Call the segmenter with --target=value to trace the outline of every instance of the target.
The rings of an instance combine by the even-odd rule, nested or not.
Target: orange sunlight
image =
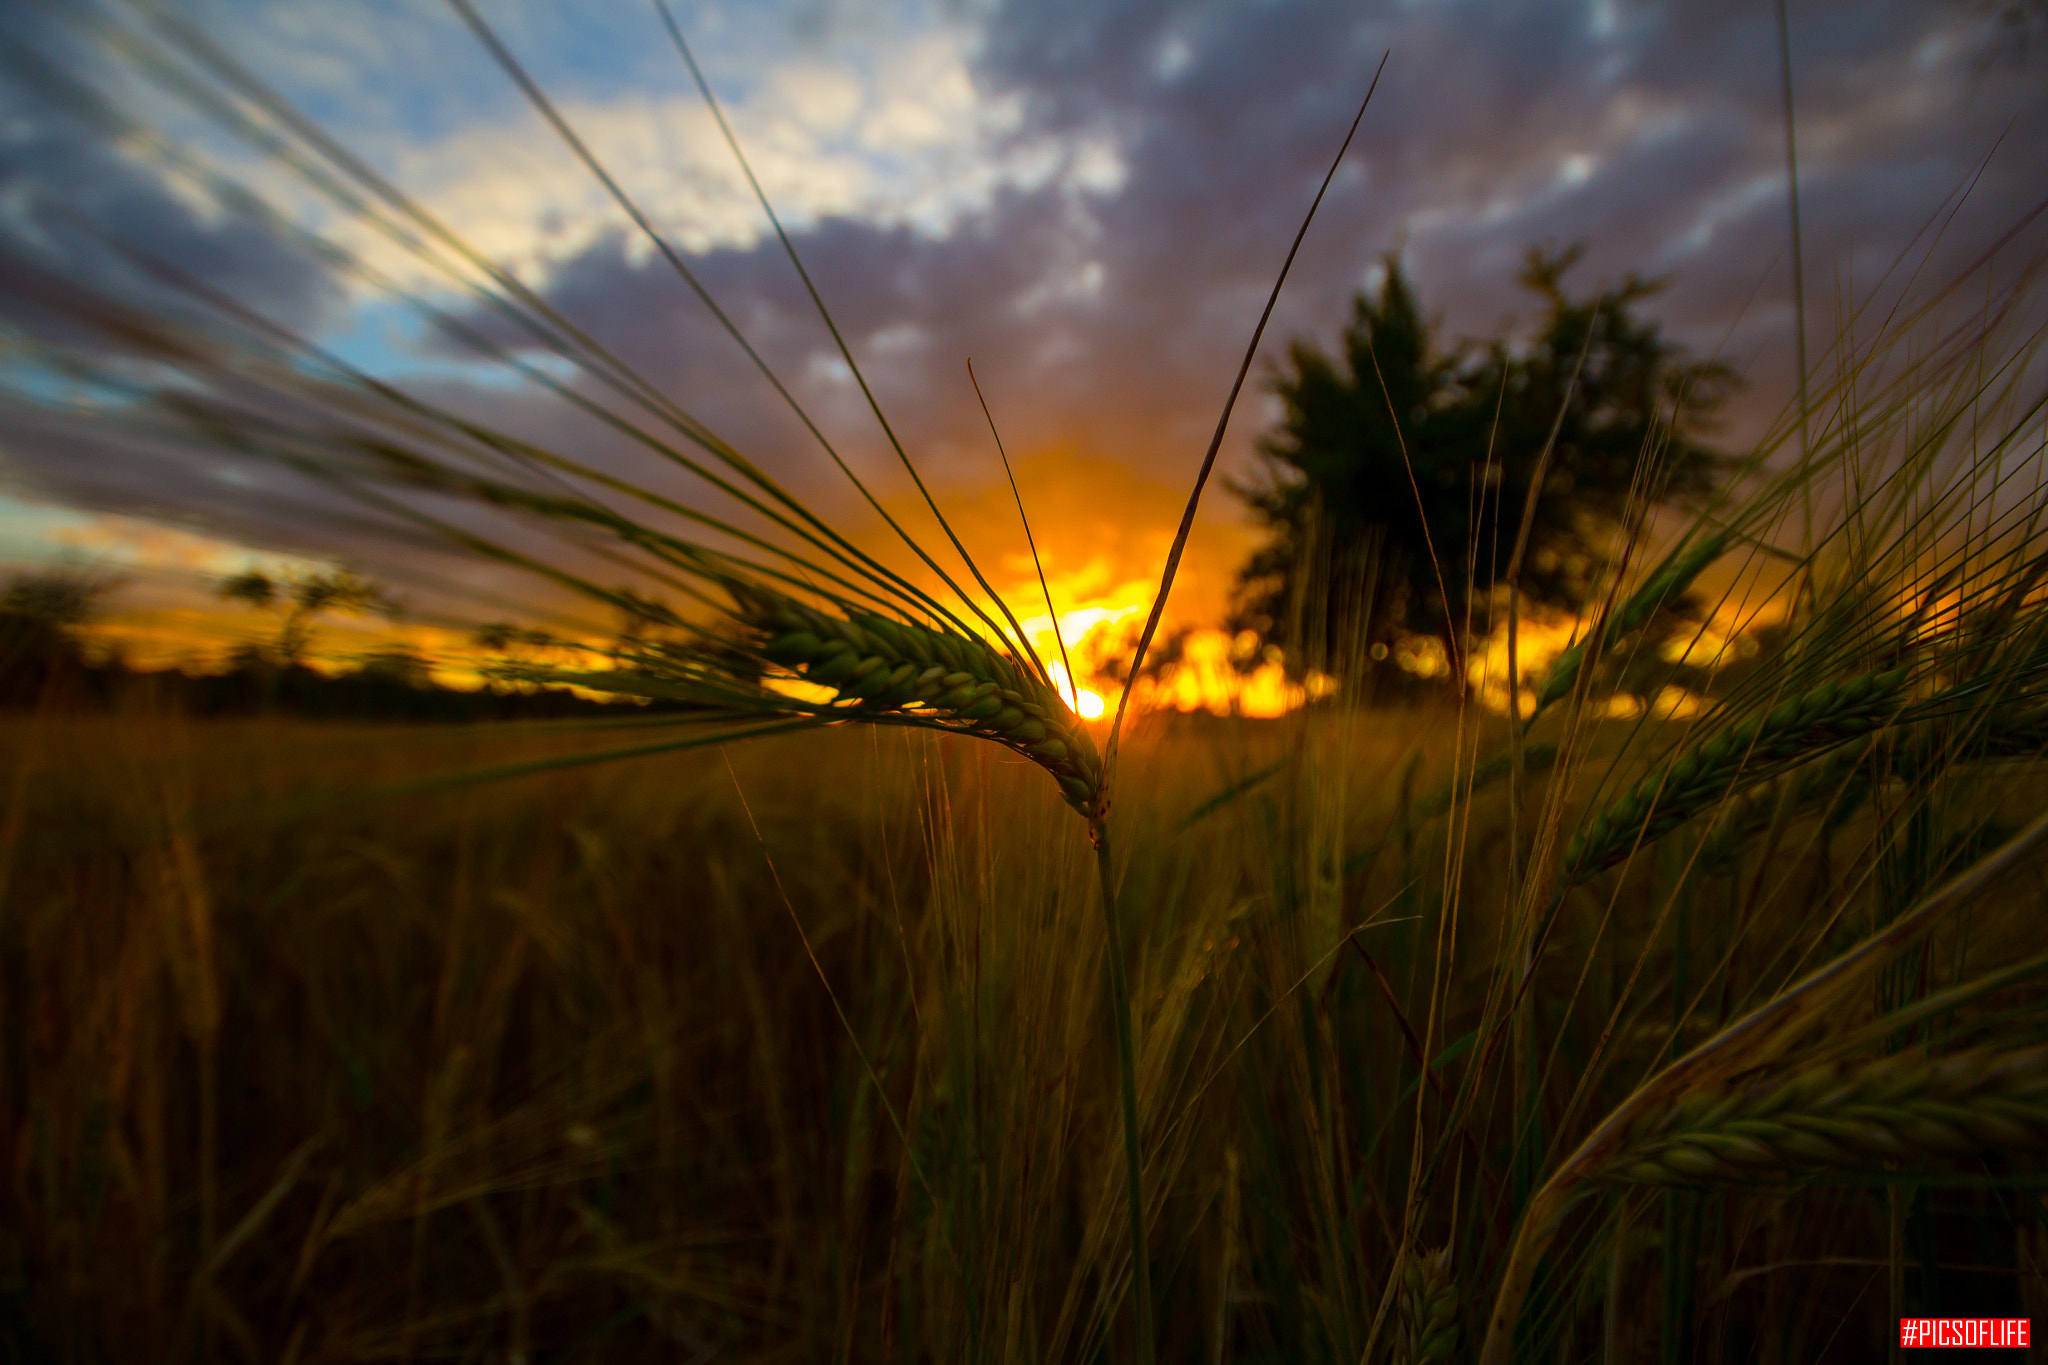
[[[1050,453],[1018,463],[1018,478],[1037,538],[1037,558],[1027,548],[1007,482],[947,496],[949,518],[967,543],[979,545],[1003,598],[1060,694],[1081,718],[1096,722],[1114,711],[1153,595],[1181,495],[1112,462]],[[278,631],[278,615],[221,601],[211,589],[221,576],[254,565],[285,577],[329,566],[120,516],[100,515],[58,532],[59,542],[112,576],[119,588],[91,636],[135,666],[210,670],[223,666],[235,646],[268,642]],[[1251,532],[1219,511],[1199,521],[1150,657],[1154,666],[1131,697],[1133,708],[1276,718],[1334,689],[1329,677],[1291,680],[1278,651],[1220,628],[1234,575],[1250,548]],[[321,618],[307,663],[325,672],[341,672],[384,650],[403,649],[420,656],[441,685],[472,689],[483,684],[475,644],[465,629],[413,620]],[[1536,682],[1577,629],[1571,618],[1525,615],[1519,625],[1523,712],[1532,709]],[[1509,706],[1504,629],[1473,643],[1469,674],[1476,704],[1500,714]],[[1665,646],[1667,659],[1707,665],[1741,643],[1732,603],[1728,617]],[[1389,662],[1416,677],[1442,677],[1449,669],[1439,641],[1423,637],[1398,644]],[[1955,603],[1902,602],[1902,611],[1920,609],[1922,633],[1952,627]],[[1697,711],[1698,699],[1672,688],[1652,708],[1677,717]],[[833,690],[786,679],[780,690],[811,700],[829,700]]]
[[[1032,647],[1047,666],[1057,690],[1080,717],[1091,720],[1104,716],[1109,698],[1118,694],[1115,684],[1102,676],[1106,667],[1133,646],[1148,603],[1142,600],[1113,604],[1094,604],[1060,612],[1055,630],[1054,617],[1042,611],[1035,615],[1018,614],[1018,621]],[[1084,681],[1095,685],[1077,687],[1070,665]],[[1143,584],[1124,585],[1123,592],[1145,591]],[[1059,602],[1061,594],[1056,588],[1053,599]]]

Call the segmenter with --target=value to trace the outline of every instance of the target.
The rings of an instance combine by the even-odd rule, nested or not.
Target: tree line
[[[425,660],[403,649],[373,650],[340,671],[324,672],[307,663],[314,627],[325,614],[386,614],[396,607],[389,592],[345,569],[277,578],[251,570],[224,579],[215,590],[221,598],[277,613],[276,635],[237,647],[223,669],[135,668],[118,652],[93,647],[87,634],[119,582],[86,572],[44,569],[19,571],[0,581],[0,711],[105,711],[140,700],[200,717],[282,715],[310,718],[449,722],[562,717],[616,711],[618,705],[586,699],[563,689],[490,686],[474,691],[437,685]],[[500,626],[480,632],[479,649],[513,653],[536,633]]]

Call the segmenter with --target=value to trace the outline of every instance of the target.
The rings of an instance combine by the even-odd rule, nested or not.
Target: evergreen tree
[[[1635,307],[1662,285],[1633,276],[1590,298],[1568,296],[1561,281],[1584,252],[1577,246],[1558,252],[1530,249],[1520,281],[1544,301],[1545,317],[1534,342],[1520,351],[1504,340],[1440,350],[1397,259],[1389,257],[1377,299],[1358,293],[1339,359],[1298,340],[1271,386],[1285,404],[1282,425],[1260,443],[1261,476],[1231,488],[1251,509],[1268,537],[1240,572],[1234,625],[1286,650],[1293,666],[1343,673],[1406,636],[1441,640],[1459,688],[1467,634],[1483,630],[1511,555],[1530,481],[1554,424],[1558,432],[1520,580],[1524,599],[1547,608],[1578,609],[1596,585],[1632,495],[1663,504],[1707,494],[1727,463],[1700,440],[1736,379],[1725,364],[1689,362]]]

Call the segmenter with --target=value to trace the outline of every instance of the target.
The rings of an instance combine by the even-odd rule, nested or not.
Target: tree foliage
[[[1232,489],[1253,511],[1267,538],[1240,572],[1233,626],[1284,648],[1294,666],[1345,672],[1368,649],[1418,635],[1440,639],[1456,673],[1469,633],[1482,628],[1508,568],[1529,485],[1554,426],[1555,446],[1537,505],[1519,590],[1529,602],[1561,610],[1582,607],[1606,566],[1615,532],[1634,507],[1694,499],[1710,491],[1726,462],[1701,440],[1737,378],[1722,362],[1692,362],[1636,309],[1662,285],[1633,275],[1587,298],[1567,294],[1562,279],[1584,252],[1578,245],[1561,251],[1529,250],[1520,281],[1543,301],[1544,317],[1534,341],[1521,349],[1505,340],[1440,348],[1397,259],[1389,256],[1377,298],[1358,293],[1338,357],[1299,339],[1270,385],[1285,405],[1281,426],[1260,443],[1261,471]]]
[[[61,687],[65,679],[85,667],[87,653],[79,630],[98,616],[107,597],[120,585],[116,580],[89,572],[60,568],[13,571],[0,584],[0,705],[24,704]]]
[[[222,580],[215,588],[216,596],[261,610],[281,609],[283,613],[275,649],[285,664],[299,663],[308,651],[314,620],[323,614],[397,616],[401,606],[385,589],[345,568],[276,580],[259,569],[251,568]]]

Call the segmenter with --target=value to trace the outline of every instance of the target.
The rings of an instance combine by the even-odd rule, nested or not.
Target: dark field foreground
[[[393,795],[401,779],[647,741],[655,732],[570,727],[379,729],[138,717],[7,723],[0,929],[0,1351],[8,1360],[1114,1360],[1116,1284],[1128,1277],[1113,1050],[1103,1008],[1103,928],[1084,831],[1035,769],[959,740],[842,731]],[[1143,739],[1118,798],[1163,1358],[1357,1361],[1415,1347],[1388,1283],[1415,1161],[1437,1163],[1409,1214],[1411,1243],[1453,1246],[1452,1283],[1490,1284],[1514,1223],[1519,1173],[1501,1045],[1473,1034],[1496,972],[1507,841],[1499,786],[1437,818],[1459,726],[1452,712],[1177,724]],[[1910,1311],[2017,1313],[2038,1302],[2036,1196],[1995,1156],[1960,1183],[1829,1183],[1791,1171],[1709,1191],[1614,1188],[1571,1221],[1530,1295],[1530,1359],[1872,1360],[1892,1337],[1890,1270]],[[1867,803],[1822,821],[1789,817],[1731,850],[1677,835],[1568,895],[1537,966],[1528,1077],[1540,1129],[1520,1171],[1560,1157],[1654,1065],[1865,932],[1874,915],[1959,856],[1871,840],[1889,825]],[[2009,923],[2039,916],[2039,881],[2023,875],[1929,939],[1905,970],[1933,984],[2014,960]],[[1916,830],[1979,845],[2039,801],[2008,765],[1947,785]],[[1483,1304],[1461,1303],[1457,1356],[1475,1352]]]

